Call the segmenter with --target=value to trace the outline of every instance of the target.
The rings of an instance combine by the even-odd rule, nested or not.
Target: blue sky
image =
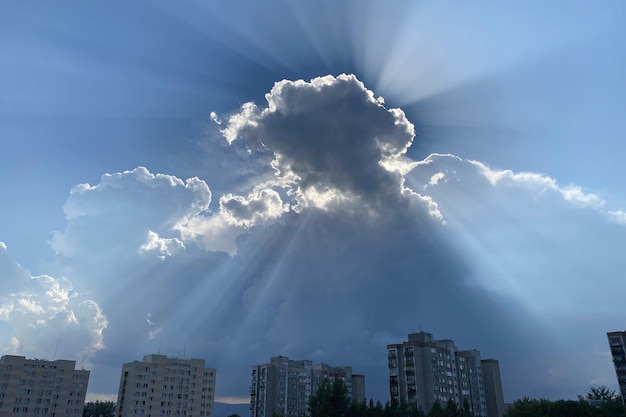
[[[170,356],[202,357],[218,369],[218,398],[247,398],[250,366],[280,354],[334,364],[349,364],[366,375],[367,397],[387,400],[385,346],[420,328],[499,360],[507,402],[523,396],[569,399],[597,384],[616,385],[605,332],[624,329],[623,281],[626,210],[622,137],[626,134],[626,52],[622,2],[498,3],[332,1],[276,2],[137,2],[40,4],[3,2],[0,6],[0,243],[0,350],[51,359],[58,340],[58,357],[74,358],[91,370],[90,398],[116,394],[120,365],[158,350]]]

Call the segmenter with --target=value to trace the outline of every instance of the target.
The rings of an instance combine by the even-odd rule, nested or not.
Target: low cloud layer
[[[613,207],[602,196],[574,185],[563,186],[547,175],[500,170],[455,155],[432,155],[421,161],[410,160],[405,153],[414,140],[414,128],[400,109],[389,109],[353,75],[275,83],[263,105],[248,103],[231,115],[210,115],[224,134],[218,151],[240,153],[248,147],[251,165],[231,167],[248,179],[214,198],[210,179],[182,179],[141,168],[103,176],[98,184],[75,186],[65,204],[66,228],[54,234],[51,245],[57,254],[56,267],[67,272],[66,279],[32,277],[1,250],[2,268],[13,288],[1,301],[0,319],[11,326],[2,333],[6,347],[15,350],[11,337],[26,345],[27,335],[45,338],[48,347],[53,339],[36,323],[45,315],[50,331],[62,333],[75,349],[66,355],[95,354],[92,392],[115,392],[121,364],[156,351],[173,356],[202,357],[218,369],[218,395],[228,398],[247,395],[250,366],[280,354],[334,364],[349,364],[366,375],[367,395],[384,401],[387,397],[385,344],[399,342],[421,327],[438,337],[455,339],[460,348],[476,348],[500,361],[507,400],[543,392],[557,396],[581,393],[592,383],[611,384],[611,364],[604,355],[604,335],[621,321],[618,297],[626,288],[612,279],[625,263],[614,245],[625,237],[620,207]],[[585,335],[575,347],[569,343],[570,334]],[[588,363],[573,370],[568,363]]]

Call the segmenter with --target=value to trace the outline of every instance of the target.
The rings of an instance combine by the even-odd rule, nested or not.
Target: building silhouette
[[[123,364],[122,369],[116,409],[116,417],[124,417],[142,415],[146,417],[167,416],[213,416],[216,370],[212,368],[205,368],[205,359],[184,359],[172,358],[162,355],[149,354],[144,356],[142,361],[136,361]]]
[[[499,366],[499,362],[494,359],[485,359],[481,361],[483,375],[487,408],[487,415],[491,417],[501,417],[505,414],[506,410],[502,388]]]
[[[338,378],[342,380],[347,388],[347,393],[350,398],[359,402],[365,401],[365,379],[363,375],[353,374],[351,366],[333,366],[325,364],[313,364],[311,360],[292,360],[284,356],[277,356],[271,358],[269,363],[252,366],[250,397],[250,417],[271,417],[275,415],[281,415],[286,417],[295,416],[310,415],[308,407],[310,396],[315,393],[324,379],[333,380]]]
[[[626,331],[607,332],[608,340],[612,356],[617,379],[619,386],[621,396],[624,403],[626,403]]]
[[[27,359],[22,356],[5,355],[0,358],[0,417],[21,416],[53,417],[62,415],[73,416],[82,416],[85,397],[91,371],[75,369],[76,362],[72,360],[55,360]]]
[[[403,403],[413,408],[420,408],[427,414],[437,401],[444,406],[451,400],[460,408],[469,407],[469,411],[476,417],[501,417],[504,413],[504,403],[498,362],[494,360],[481,360],[479,350],[458,350],[452,340],[435,340],[432,334],[424,332],[408,334],[408,341],[398,344],[387,344],[390,395],[392,404]]]

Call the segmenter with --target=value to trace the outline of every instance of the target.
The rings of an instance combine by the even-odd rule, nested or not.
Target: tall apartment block
[[[479,350],[458,350],[452,340],[435,340],[432,334],[424,332],[408,334],[408,342],[387,345],[389,373],[389,382],[391,401],[395,404],[404,403],[411,407],[419,408],[428,413],[436,401],[444,405],[450,400],[454,401],[458,407],[463,407],[466,401],[475,417],[501,417],[505,411],[498,362],[494,360],[481,360]],[[484,367],[488,370],[489,376],[485,378]]]
[[[351,366],[338,367],[322,364],[313,364],[311,360],[291,360],[283,355],[270,358],[270,363],[252,366],[250,397],[250,417],[271,417],[276,414],[288,417],[295,416],[309,415],[308,405],[311,394],[315,393],[324,379],[334,380],[339,377],[346,385],[349,397],[358,402],[365,401],[365,379],[363,375],[353,374]]]
[[[621,395],[625,404],[626,402],[626,331],[619,331],[615,332],[608,332],[607,335],[610,348]]]
[[[141,415],[146,417],[167,416],[213,416],[216,370],[212,368],[206,368],[204,359],[184,359],[172,358],[162,355],[149,354],[144,356],[142,361],[136,361],[123,364],[122,369],[116,411],[116,417],[125,417]]]
[[[76,362],[71,360],[56,360],[52,361],[36,359],[27,359],[22,356],[5,355],[0,358],[0,417],[19,416],[49,417],[62,416],[82,416],[85,397],[87,389],[90,371],[75,369]]]
[[[505,406],[502,388],[499,366],[499,362],[494,359],[485,359],[481,361],[484,382],[488,416],[495,417],[502,417],[505,413]]]

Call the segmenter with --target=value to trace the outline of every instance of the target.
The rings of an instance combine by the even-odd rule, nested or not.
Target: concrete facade
[[[27,359],[22,356],[5,355],[0,358],[0,417],[19,416],[48,417],[63,416],[82,416],[85,397],[91,371],[75,369],[76,362],[71,360],[56,360],[52,361],[36,359]]]
[[[608,332],[607,335],[610,348],[613,360],[614,366],[622,400],[626,405],[626,331],[618,331],[616,332]]]
[[[213,416],[216,375],[216,368],[206,368],[204,359],[184,359],[172,358],[162,355],[144,355],[144,360],[125,363],[122,367],[116,412],[116,417],[127,417],[141,415],[148,417],[165,416]]]
[[[486,388],[482,362],[479,350],[459,350],[451,339],[435,340],[432,334],[424,332],[408,334],[408,341],[398,344],[391,344],[387,346],[390,397],[393,404],[405,403],[410,407],[420,408],[427,414],[437,401],[444,406],[451,400],[461,409],[466,403],[475,417],[501,417],[498,410],[504,408],[494,408],[496,414],[488,413],[487,392],[491,392],[497,398],[503,399],[498,367],[497,377],[488,378],[491,387]],[[495,372],[493,362],[488,362],[489,370]]]
[[[494,359],[485,359],[481,361],[485,388],[485,392],[487,404],[487,412],[490,417],[502,417],[505,413],[505,405],[503,393],[499,366],[499,362]]]
[[[356,401],[365,401],[365,379],[363,375],[353,374],[350,366],[337,367],[324,364],[313,364],[311,360],[292,360],[284,356],[277,356],[271,358],[269,363],[253,366],[251,376],[250,401],[250,417],[271,417],[276,414],[288,417],[296,417],[309,414],[308,405],[310,397],[318,388],[324,379],[333,380],[340,377],[346,386],[349,397]]]

